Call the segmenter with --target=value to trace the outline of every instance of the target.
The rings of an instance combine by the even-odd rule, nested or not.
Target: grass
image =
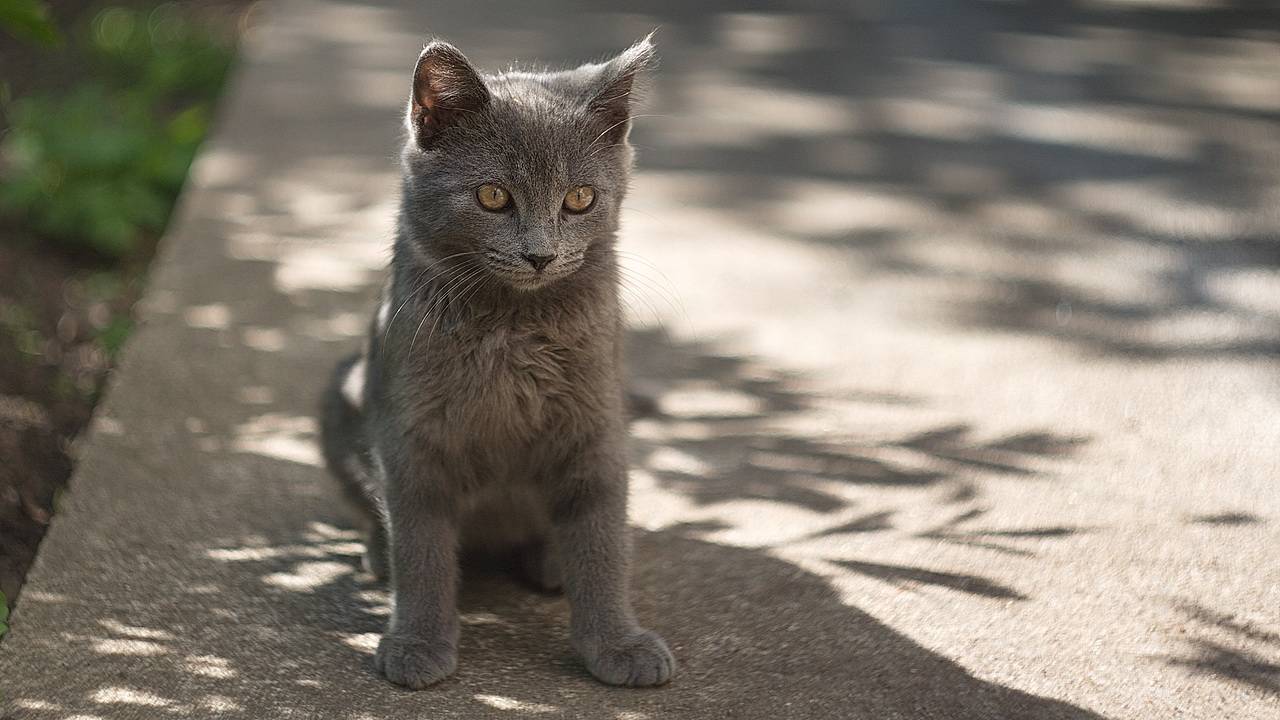
[[[85,69],[74,86],[5,103],[3,110],[11,128],[0,145],[0,211],[22,223],[41,237],[110,258],[126,258],[137,251],[145,239],[163,230],[199,144],[208,130],[213,104],[231,61],[231,50],[175,5],[167,4],[145,11],[115,7],[102,10],[77,35],[76,59]]]

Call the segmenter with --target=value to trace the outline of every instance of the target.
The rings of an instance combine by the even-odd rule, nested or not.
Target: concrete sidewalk
[[[1280,389],[1276,359],[1280,344],[1280,17],[1273,13],[1100,4],[1053,12],[1034,4],[836,3],[670,3],[476,3],[477,7],[286,0],[266,5],[155,270],[142,324],[82,452],[79,467],[0,648],[0,689],[6,718],[698,718],[1266,718],[1280,716]],[[529,594],[500,575],[470,573],[464,582],[461,663],[457,676],[424,693],[399,691],[372,674],[371,657],[386,611],[386,593],[358,570],[359,544],[319,463],[312,410],[332,361],[358,344],[384,263],[396,198],[396,147],[409,69],[425,36],[446,36],[490,69],[517,59],[572,63],[618,50],[656,26],[663,65],[635,134],[642,170],[626,217],[635,380],[663,410],[633,424],[638,614],[669,640],[682,665],[674,684],[651,692],[606,688],[592,681],[569,653],[564,600]]]

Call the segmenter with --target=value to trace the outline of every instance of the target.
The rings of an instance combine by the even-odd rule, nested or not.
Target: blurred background
[[[503,665],[472,656],[491,686],[465,679],[436,702],[555,715],[593,698],[620,720],[726,707],[781,716],[837,717],[851,701],[872,717],[1263,717],[1280,695],[1280,492],[1280,373],[1280,11],[1274,3],[1221,0],[823,0],[430,3],[305,0],[112,4],[0,0],[0,587],[12,602],[76,459],[79,438],[125,347],[121,387],[99,412],[101,453],[76,512],[84,523],[121,526],[143,501],[166,507],[171,527],[136,541],[189,553],[144,572],[175,597],[210,576],[268,611],[253,648],[229,649],[181,619],[125,602],[140,622],[193,645],[249,677],[269,658],[305,646],[317,674],[371,651],[386,600],[356,574],[352,544],[314,454],[313,393],[335,358],[356,346],[376,294],[395,207],[397,141],[409,69],[424,38],[444,36],[491,72],[519,62],[564,66],[613,54],[654,29],[662,62],[631,133],[640,159],[621,234],[634,385],[652,405],[634,423],[633,518],[639,529],[640,613],[661,618],[690,679],[668,695],[621,701],[510,680]],[[196,672],[154,674],[149,691],[231,692]],[[468,628],[476,648],[518,647],[481,613]],[[498,615],[542,619],[558,610],[500,593]],[[57,550],[46,581],[70,593],[74,552]],[[351,708],[391,703],[372,683],[351,688]],[[106,563],[84,586],[109,597],[120,568]],[[33,628],[73,621],[52,603],[30,615]],[[108,630],[67,641],[102,656]],[[794,692],[760,697],[760,683],[782,677]],[[241,614],[229,600],[209,614]]]
[[[132,308],[145,285],[146,271],[201,140],[207,134],[249,2],[118,3],[72,0],[1,0],[0,5],[0,592],[13,599],[53,508],[54,497],[70,475],[69,444],[84,427],[133,323]]]

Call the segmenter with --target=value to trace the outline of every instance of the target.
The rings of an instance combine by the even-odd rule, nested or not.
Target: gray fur
[[[362,357],[344,360],[331,383],[322,417],[325,459],[369,524],[368,568],[390,577],[396,605],[376,655],[376,666],[390,681],[418,689],[437,682],[455,670],[459,626],[455,603],[460,548],[511,553],[528,578],[547,591],[563,586],[571,607],[571,642],[592,673],[605,683],[640,686],[666,683],[675,663],[662,639],[637,625],[628,600],[627,482],[622,355],[622,332],[614,235],[633,157],[627,136],[634,78],[654,62],[648,37],[611,61],[555,73],[510,72],[481,77],[451,45],[433,41],[418,58],[408,110],[402,197],[389,283]],[[476,201],[476,187],[497,182],[511,193],[513,206],[503,213],[485,210]],[[561,210],[564,193],[581,184],[595,187],[596,203],[582,215]],[[363,362],[363,392],[353,399],[351,370]],[[556,255],[540,272],[523,255]]]

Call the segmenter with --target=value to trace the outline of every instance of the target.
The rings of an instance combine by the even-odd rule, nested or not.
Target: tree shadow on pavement
[[[899,276],[924,281],[939,294],[912,321],[1056,341],[1086,353],[1141,361],[1183,357],[1268,358],[1280,351],[1280,313],[1274,303],[1280,254],[1280,216],[1275,212],[1280,92],[1272,71],[1277,58],[1270,34],[1280,27],[1280,11],[1273,4],[1240,2],[1192,8],[1182,3],[1144,3],[1141,8],[1118,3],[964,3],[946,1],[829,8],[801,2],[784,13],[714,14],[707,5],[682,13],[658,3],[639,3],[635,8],[680,29],[682,42],[698,49],[693,72],[667,79],[658,118],[641,121],[636,130],[646,169],[696,175],[681,197],[692,206],[718,208],[783,237],[845,251],[850,270],[871,279]],[[713,133],[717,121],[737,113],[763,116],[758,127]]]
[[[64,718],[76,713],[110,713],[112,717],[154,717],[158,711],[226,718],[284,716],[340,718],[483,717],[822,718],[1073,719],[1099,717],[1082,709],[984,681],[841,600],[825,581],[764,553],[694,540],[676,531],[642,534],[637,541],[638,614],[667,637],[682,664],[676,682],[664,689],[644,691],[607,688],[594,683],[568,651],[565,602],[527,592],[504,577],[488,573],[467,577],[461,602],[464,624],[458,675],[433,689],[416,694],[396,689],[374,676],[369,659],[384,618],[383,591],[353,571],[357,556],[338,533],[322,526],[280,531],[268,544],[193,550],[187,560],[193,575],[209,580],[222,576],[214,591],[193,593],[183,574],[158,591],[175,598],[182,612],[155,606],[103,613],[101,635],[73,639],[67,655],[95,666],[108,662],[114,671],[108,681],[98,671],[65,676],[85,701],[79,706],[42,707],[36,698],[10,697],[10,718]]]
[[[1185,645],[1184,652],[1164,658],[1168,664],[1186,668],[1198,674],[1211,676],[1248,686],[1267,694],[1280,698],[1280,632],[1266,629],[1259,623],[1215,611],[1193,602],[1179,602],[1176,607],[1185,617],[1191,632],[1177,637]]]
[[[804,417],[833,396],[806,387],[806,379],[796,374],[779,371],[754,360],[723,353],[704,342],[677,342],[660,330],[633,330],[629,341],[635,382],[653,396],[644,404],[653,409],[633,425],[633,466],[651,476],[661,490],[673,493],[705,511],[747,501],[774,508],[789,507],[811,515],[793,520],[795,540],[896,531],[903,512],[937,519],[910,532],[906,537],[1029,558],[1045,543],[1093,530],[1081,526],[981,527],[990,509],[979,479],[1045,480],[1052,462],[1070,458],[1088,439],[1036,429],[984,440],[971,424],[953,422],[895,437],[871,439],[814,436],[787,430],[787,420]],[[842,569],[896,585],[930,585],[992,598],[1022,600],[1026,595],[995,580],[964,573],[846,558],[833,562]],[[867,393],[843,398],[857,403],[909,407],[913,401],[907,397]],[[701,522],[700,530],[713,533],[730,528],[724,518]],[[760,520],[742,519],[738,534],[749,536]],[[882,508],[849,516],[859,502]],[[900,499],[899,491],[920,491],[909,500]],[[851,518],[834,524],[828,518]]]

